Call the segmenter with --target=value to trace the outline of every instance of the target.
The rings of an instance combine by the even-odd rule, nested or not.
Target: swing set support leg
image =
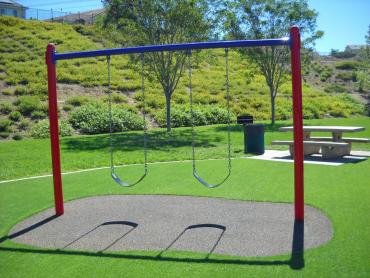
[[[63,215],[64,211],[63,197],[62,186],[61,171],[60,158],[59,135],[58,118],[57,99],[56,80],[56,68],[55,61],[53,61],[53,56],[55,51],[55,47],[53,44],[49,44],[45,53],[46,57],[47,70],[48,78],[48,90],[49,110],[50,132],[52,163],[53,180],[54,188],[55,212],[57,216]]]
[[[290,29],[291,52],[291,62],[292,80],[293,102],[293,119],[294,141],[294,172],[295,212],[295,221],[304,221],[304,179],[303,146],[303,138],[302,93],[301,68],[300,57],[300,33],[298,27],[294,26]]]

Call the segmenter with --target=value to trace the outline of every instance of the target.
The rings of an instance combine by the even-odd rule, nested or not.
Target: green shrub
[[[318,63],[314,62],[311,66],[312,66],[313,70],[317,73],[319,74],[325,69]]]
[[[0,133],[0,137],[4,139],[9,137],[11,133],[7,131],[3,131],[1,132]]]
[[[13,107],[10,103],[2,103],[0,107],[0,112],[4,114],[9,114],[11,111],[12,113]]]
[[[46,114],[42,111],[33,111],[31,114],[31,119],[36,120],[44,119],[46,116]]]
[[[127,102],[126,96],[122,94],[116,93],[112,93],[111,96],[112,103],[123,103]],[[105,102],[108,102],[109,100],[109,96],[105,96],[104,99]]]
[[[365,114],[370,117],[370,102],[368,102],[365,106]]]
[[[31,115],[32,112],[38,110],[40,106],[40,101],[38,97],[34,96],[20,96],[15,102],[14,104],[18,107],[18,111],[22,113],[20,114],[27,116]]]
[[[366,92],[370,91],[370,82],[369,73],[366,71],[358,71],[356,75],[356,77],[358,81],[358,90],[363,93]]]
[[[73,106],[69,104],[66,104],[63,106],[63,110],[67,112],[71,111],[73,108]]]
[[[20,120],[21,116],[21,113],[18,111],[14,111],[9,114],[9,119],[11,119],[11,120],[16,122]]]
[[[320,118],[324,115],[323,114],[319,107],[313,103],[305,102],[303,106],[303,118],[306,119],[315,119]]]
[[[109,132],[110,128],[110,123],[108,105],[96,102],[84,105],[75,109],[70,115],[69,121],[75,129],[79,129],[81,133],[88,134],[94,134],[105,133]],[[115,105],[112,108],[112,127],[114,132],[120,132],[128,130],[137,130],[143,128],[142,122],[142,118],[138,115],[123,109],[118,109]]]
[[[137,114],[139,111],[139,109],[136,107],[126,103],[122,103],[114,105],[117,109],[121,109],[129,111],[135,113],[133,114]],[[139,106],[140,109],[142,108],[139,104],[140,108]],[[148,108],[147,109],[148,111]]]
[[[76,96],[69,98],[66,102],[66,103],[71,105],[74,106],[81,106],[88,103],[89,101],[90,103],[90,98],[85,96]]]
[[[228,122],[228,117],[227,110],[218,106],[214,105],[197,105],[193,107],[194,125],[199,126],[204,125],[219,124]],[[191,122],[190,107],[183,105],[174,105],[171,109],[171,123],[172,127],[191,126]],[[160,126],[166,126],[166,110],[162,110],[156,114],[155,117],[156,120]],[[235,121],[235,116],[231,113],[231,121]]]
[[[13,89],[9,88],[5,88],[2,90],[2,94],[8,96],[13,94]]]
[[[326,69],[322,71],[320,75],[320,79],[323,83],[324,82],[332,76],[333,72],[334,71],[330,68],[324,68]]]
[[[278,105],[280,104],[276,103],[275,110],[275,115],[276,119],[282,120],[286,120],[291,118],[292,114],[292,112],[290,108],[286,106]]]
[[[27,94],[27,90],[26,87],[22,86],[17,86],[14,91],[14,94],[18,96],[24,95]]]
[[[342,62],[337,62],[335,65],[336,68],[339,69],[348,70],[352,70],[357,69],[360,65],[360,63],[356,61],[344,61]]]
[[[352,72],[341,72],[336,75],[336,79],[340,79],[344,81],[354,81],[355,83],[356,79],[356,74],[353,70]]]
[[[49,106],[48,103],[40,103],[40,106],[39,104],[38,110],[44,112],[46,114],[48,114],[49,110]],[[60,110],[60,109],[59,105],[58,108],[58,114]]]
[[[47,82],[42,82],[44,83],[32,83],[27,85],[27,94],[34,95],[47,95],[48,91],[47,85],[45,83]]]
[[[20,122],[18,127],[22,130],[26,130],[30,125],[30,121],[27,119],[22,119]]]
[[[33,138],[48,138],[50,135],[49,125],[49,121],[47,120],[43,120],[34,125],[31,129],[31,133],[30,133]],[[59,135],[62,137],[66,136],[70,136],[72,135],[74,130],[73,129],[68,123],[64,121],[60,121],[59,124]]]
[[[328,85],[324,88],[324,90],[325,92],[330,93],[344,93],[348,91],[345,87],[337,84],[330,84]]]
[[[0,130],[1,132],[10,131],[9,129],[11,124],[11,121],[6,119],[4,120],[0,120]]]
[[[14,134],[12,138],[14,139],[12,140],[16,140],[16,141],[24,139],[23,138],[23,136],[21,134],[17,133],[15,134]]]

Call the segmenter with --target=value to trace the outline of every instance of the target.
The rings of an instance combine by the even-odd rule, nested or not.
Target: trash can
[[[264,128],[263,124],[253,124],[253,117],[248,115],[244,115],[242,116],[238,116],[237,119],[237,123],[239,124],[243,124],[244,130],[244,153],[264,154]]]
[[[244,126],[244,135],[245,153],[265,154],[263,153],[265,152],[264,145],[264,125],[262,124],[249,124]]]

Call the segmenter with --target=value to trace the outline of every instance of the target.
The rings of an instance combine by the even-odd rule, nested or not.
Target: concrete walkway
[[[49,209],[33,216],[17,224],[10,232],[8,236],[13,241],[34,246],[61,249],[74,249],[92,251],[141,250],[156,250],[160,253],[170,250],[181,250],[242,256],[266,256],[290,253],[296,247],[313,248],[328,242],[332,237],[332,226],[328,218],[320,211],[309,206],[305,207],[305,218],[304,229],[297,229],[297,223],[294,223],[294,209],[292,204],[261,202],[240,201],[217,198],[157,195],[116,195],[85,198],[65,203],[65,214],[60,217],[53,217],[54,209]]]
[[[370,151],[351,151],[351,155],[344,156],[339,158],[327,159],[323,159],[321,154],[316,154],[304,157],[304,164],[316,164],[334,166],[338,166],[349,163],[358,163],[362,161],[367,160],[370,156]],[[288,162],[292,163],[295,161],[291,157],[289,151],[273,150],[266,150],[263,155],[252,156],[247,158],[274,161],[284,162]]]

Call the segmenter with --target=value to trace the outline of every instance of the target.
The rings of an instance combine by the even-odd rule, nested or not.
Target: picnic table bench
[[[346,138],[342,136],[344,132],[358,132],[366,129],[362,127],[338,126],[303,126],[303,143],[304,155],[310,155],[318,153],[321,151],[323,158],[335,158],[350,154],[352,145],[352,142],[369,143],[370,139],[366,138],[354,138],[346,137]],[[285,140],[284,141],[276,140],[272,141],[272,145],[288,145],[290,152],[291,156],[294,156],[294,142]],[[311,132],[331,132],[333,136],[329,137],[311,137]],[[293,126],[283,127],[279,128],[279,130],[284,132],[293,131]]]

